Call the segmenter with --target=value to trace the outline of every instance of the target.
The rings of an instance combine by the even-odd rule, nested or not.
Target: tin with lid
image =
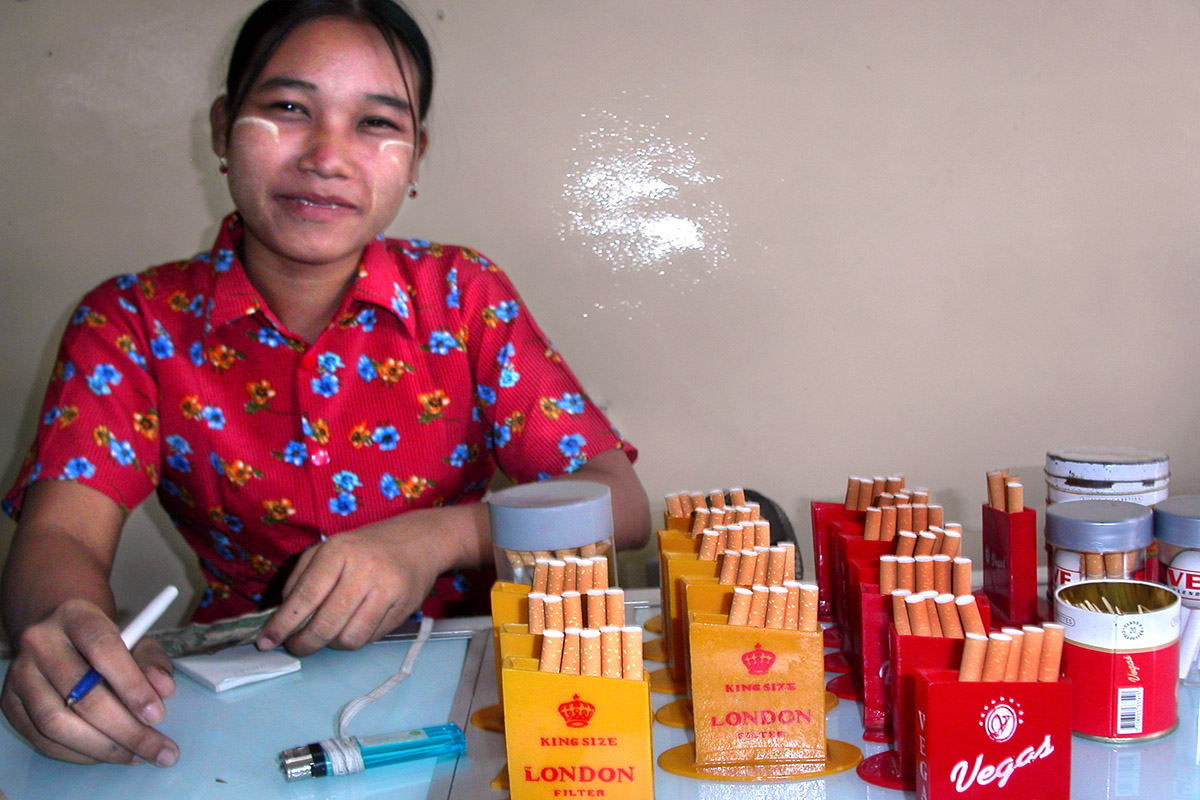
[[[1154,505],[1167,498],[1170,476],[1169,459],[1166,454],[1158,451],[1123,448],[1067,448],[1047,452],[1045,467],[1047,490],[1047,504],[1090,499],[1107,499]]]
[[[1157,541],[1161,581],[1181,597],[1183,623],[1180,653],[1180,678],[1191,684],[1200,684],[1200,664],[1197,659],[1200,648],[1200,495],[1186,495],[1169,499],[1155,508],[1155,537]]]
[[[575,480],[558,480],[518,485],[495,492],[487,500],[498,580],[532,585],[537,560],[606,560],[611,584],[616,585],[615,550],[610,489],[599,482]]]
[[[1114,500],[1081,500],[1071,502],[1052,504],[1046,509],[1045,538],[1049,569],[1049,600],[1053,608],[1055,590],[1061,586],[1085,580],[1141,580],[1145,577],[1146,553],[1154,538],[1154,520],[1152,508],[1137,503]]]

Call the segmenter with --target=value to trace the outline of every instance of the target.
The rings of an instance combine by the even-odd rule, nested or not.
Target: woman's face
[[[227,138],[223,135],[224,107],[219,100],[214,113],[214,149],[227,159],[229,189],[245,224],[246,263],[263,267],[262,258],[283,265],[356,265],[363,247],[392,221],[410,184],[415,182],[422,132],[414,130],[409,94],[391,49],[375,27],[331,16],[303,24],[287,37],[269,60],[238,113]],[[404,54],[406,72],[415,87],[415,68]]]

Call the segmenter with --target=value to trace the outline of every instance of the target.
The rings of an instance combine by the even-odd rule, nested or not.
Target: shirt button
[[[330,460],[329,452],[325,449],[318,449],[311,453],[310,458],[311,463],[317,466],[325,466]]]

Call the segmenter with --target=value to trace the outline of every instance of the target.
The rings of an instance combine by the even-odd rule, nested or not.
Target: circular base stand
[[[691,702],[688,698],[683,698],[663,705],[656,711],[654,717],[656,721],[669,727],[678,728],[694,728],[694,723]]]
[[[494,789],[507,792],[510,788],[508,772],[506,763],[492,780],[489,785]]]
[[[893,737],[888,729],[880,728],[865,728],[863,736],[864,741],[875,743],[882,743],[889,744],[893,741]]]
[[[643,660],[664,663],[668,661],[665,645],[665,640],[661,638],[657,638],[644,641],[643,646]]]
[[[843,654],[839,651],[827,653],[824,658],[824,665],[825,671],[829,672],[846,673],[850,671],[848,662]]]
[[[652,692],[680,695],[686,694],[686,686],[681,682],[677,682],[672,676],[669,668],[663,668],[650,673],[650,688]]]
[[[823,636],[824,646],[830,648],[840,648],[843,643],[843,637],[842,632],[836,624],[824,629]]]
[[[643,624],[644,630],[651,633],[661,634],[663,630],[663,621],[661,615],[657,615],[647,619]]]
[[[842,674],[832,679],[828,682],[826,687],[827,691],[843,699],[854,701],[858,701],[862,699],[862,695],[849,674]]]
[[[685,777],[716,781],[757,782],[802,780],[827,776],[848,770],[856,766],[862,759],[862,750],[850,744],[834,740],[827,740],[827,756],[824,762],[803,762],[698,766],[695,762],[695,744],[691,742],[664,751],[658,758],[657,763],[665,771]]]
[[[471,716],[471,723],[476,727],[484,730],[501,733],[505,731],[503,714],[501,706],[497,705],[493,705],[479,709]]]
[[[840,703],[839,699],[833,692],[825,691],[825,711],[827,713],[835,709]]]
[[[892,749],[872,756],[859,763],[856,770],[859,777],[868,783],[885,788],[907,790],[914,790],[916,785],[906,785],[900,772],[898,753]]]

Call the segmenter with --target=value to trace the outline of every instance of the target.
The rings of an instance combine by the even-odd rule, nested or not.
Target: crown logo
[[[597,709],[593,704],[581,700],[576,693],[571,701],[562,703],[558,707],[558,711],[568,726],[575,728],[586,727]]]
[[[741,656],[741,659],[751,675],[762,675],[767,673],[770,669],[776,658],[774,653],[767,650],[763,650],[761,644],[756,643],[754,651],[748,651]]]

